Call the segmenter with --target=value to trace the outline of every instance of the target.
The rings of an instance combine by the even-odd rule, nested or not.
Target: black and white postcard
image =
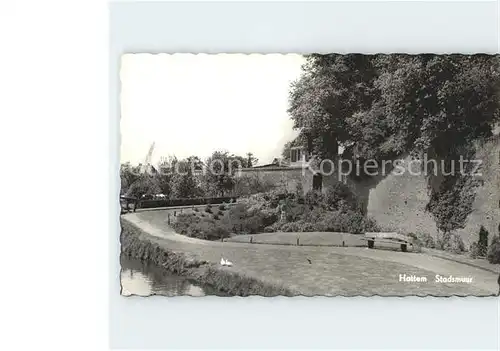
[[[121,62],[121,151],[120,155],[121,295],[216,296],[491,296],[500,293],[500,59],[499,55],[313,54],[125,54]]]

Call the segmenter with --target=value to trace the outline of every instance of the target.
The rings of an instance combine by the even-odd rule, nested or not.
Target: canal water
[[[122,255],[120,258],[121,270],[121,276],[120,274],[122,289],[121,294],[125,296],[135,295],[144,296],[148,296],[154,294],[168,296],[204,296],[209,295],[228,296],[208,286],[200,284],[188,278],[175,275],[158,266],[135,259],[130,258]]]

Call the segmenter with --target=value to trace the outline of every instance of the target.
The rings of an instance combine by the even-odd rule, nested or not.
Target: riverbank
[[[160,243],[153,237],[145,232],[137,226],[127,221],[122,219],[121,224],[122,230],[120,239],[122,254],[137,259],[149,261],[175,274],[191,278],[203,284],[209,285],[215,289],[230,295],[239,296],[259,295],[262,296],[290,296],[294,295],[292,291],[283,287],[266,283],[253,278],[242,275],[204,260],[200,260],[185,253],[180,253],[169,249]]]

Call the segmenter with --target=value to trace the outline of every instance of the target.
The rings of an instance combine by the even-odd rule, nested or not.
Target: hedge
[[[172,199],[150,200],[144,200],[140,201],[139,208],[152,208],[163,207],[186,206],[199,205],[228,203],[236,201],[236,197],[218,197],[214,198],[188,198]]]

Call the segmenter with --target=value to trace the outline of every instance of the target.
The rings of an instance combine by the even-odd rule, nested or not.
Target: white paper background
[[[369,349],[444,348],[499,349],[498,299],[494,298],[250,298],[160,298],[125,298],[119,296],[118,188],[119,112],[119,61],[121,53],[140,52],[160,53],[189,52],[217,53],[221,52],[266,53],[351,52],[374,53],[404,52],[467,53],[479,52],[496,53],[499,47],[498,3],[494,1],[480,2],[355,2],[310,3],[115,3],[111,5],[110,69],[111,109],[110,131],[111,155],[108,172],[115,186],[110,193],[112,220],[110,237],[110,334],[112,346],[122,348],[272,348],[316,348]]]

